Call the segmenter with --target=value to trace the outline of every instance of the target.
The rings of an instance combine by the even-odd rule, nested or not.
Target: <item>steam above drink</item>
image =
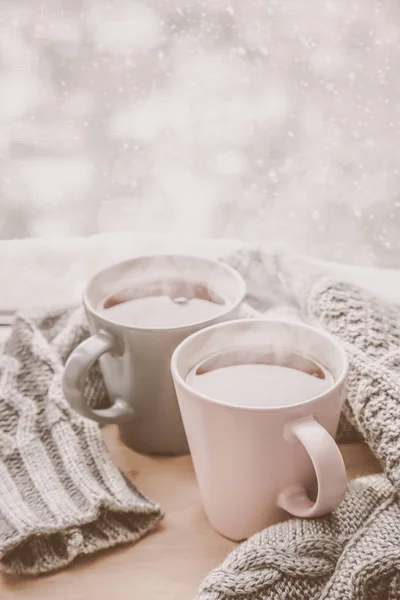
[[[193,282],[181,279],[153,281],[122,290],[108,297],[102,305],[102,311],[109,318],[122,324],[139,327],[168,328],[185,326],[212,319],[226,311],[228,303],[221,294],[201,282]]]
[[[197,392],[226,404],[250,407],[284,406],[304,401],[317,396],[324,392],[333,385],[334,379],[331,373],[320,363],[300,354],[283,349],[263,348],[243,348],[219,353],[198,363],[188,374],[186,381]]]

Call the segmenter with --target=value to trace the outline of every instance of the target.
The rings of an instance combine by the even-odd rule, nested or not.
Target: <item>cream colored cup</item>
[[[284,518],[284,511],[298,517],[314,517],[329,512],[342,501],[346,486],[346,472],[340,452],[334,440],[344,397],[348,364],[345,352],[339,343],[328,334],[303,324],[267,319],[247,319],[218,324],[191,335],[177,347],[172,357],[171,368],[184,425],[205,510],[213,527],[223,535],[237,541],[244,539],[267,526]],[[266,407],[255,407],[230,405],[203,395],[188,385],[185,378],[193,367],[214,354],[239,347],[259,347],[263,345],[272,345],[302,354],[320,363],[332,373],[335,384],[319,396],[291,405],[275,406],[272,394]],[[311,500],[307,492],[316,484],[316,498]]]

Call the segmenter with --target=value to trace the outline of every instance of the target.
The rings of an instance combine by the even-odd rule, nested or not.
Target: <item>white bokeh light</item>
[[[135,51],[147,51],[155,47],[161,42],[162,29],[160,17],[153,9],[144,2],[129,1],[125,0],[112,5],[102,2],[88,2],[88,22],[91,28],[94,41],[100,50],[117,55],[123,55]]]
[[[281,245],[288,249],[338,261],[400,265],[400,80],[400,7],[394,2],[383,4],[378,0],[333,1],[299,0],[89,0],[62,3],[51,0],[1,0],[0,57],[0,220],[2,237],[52,235],[82,235],[121,228],[141,232],[211,237],[226,236]]]

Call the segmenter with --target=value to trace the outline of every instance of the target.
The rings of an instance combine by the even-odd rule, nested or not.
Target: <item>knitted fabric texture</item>
[[[349,359],[349,376],[340,434],[349,439],[363,437],[380,462],[385,474],[360,479],[350,483],[344,502],[330,515],[312,520],[294,519],[274,526],[251,538],[231,554],[224,563],[207,577],[200,589],[198,598],[202,600],[308,600],[314,599],[351,600],[400,599],[400,507],[398,497],[400,489],[400,306],[388,304],[356,286],[333,277],[309,262],[275,257],[275,262],[261,251],[250,262],[259,266],[249,268],[249,257],[237,256],[234,265],[253,279],[250,289],[279,281],[284,287],[288,300],[287,304],[294,312],[295,316],[328,331],[339,339],[346,349]],[[272,297],[270,292],[265,303],[257,306],[257,310],[264,312]]]
[[[343,410],[347,420],[362,436],[380,462],[384,471],[393,484],[400,490],[400,306],[385,303],[358,287],[331,277],[325,277],[315,282],[306,299],[305,295],[299,294],[299,302],[313,323],[322,327],[340,339],[346,350],[350,362],[346,401]]]
[[[6,572],[25,575],[35,575],[63,567],[79,556],[92,553],[118,544],[136,541],[155,527],[162,516],[159,507],[143,496],[129,479],[122,474],[113,463],[103,443],[98,425],[81,417],[69,408],[62,394],[61,382],[64,362],[75,346],[88,336],[83,311],[73,311],[60,311],[37,318],[18,316],[13,325],[11,335],[4,346],[0,362],[0,563]],[[104,405],[107,398],[101,377],[95,371],[86,384],[86,396],[92,404]]]
[[[349,485],[346,497],[339,507],[328,516],[311,520],[294,519],[272,526],[257,534],[241,545],[225,560],[221,566],[210,573],[201,586],[198,598],[204,600],[392,600],[400,598],[400,509],[395,490],[384,476],[378,475],[357,479]]]

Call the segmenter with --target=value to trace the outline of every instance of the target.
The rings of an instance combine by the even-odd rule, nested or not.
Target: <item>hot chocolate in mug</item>
[[[240,274],[224,263],[197,257],[160,255],[135,258],[100,271],[89,283],[83,297],[84,306],[92,335],[74,350],[67,361],[63,378],[63,387],[66,398],[75,410],[86,417],[102,423],[118,423],[122,440],[130,447],[140,452],[149,453],[183,454],[189,451],[170,371],[170,361],[173,351],[184,338],[202,328],[237,316],[246,291],[245,283]],[[97,409],[90,406],[84,395],[85,376],[98,358],[111,403],[109,408]]]
[[[346,486],[346,473],[342,457],[334,439],[344,397],[348,364],[345,351],[335,339],[326,333],[306,325],[290,322],[257,318],[227,322],[209,327],[190,336],[177,347],[171,361],[171,369],[204,507],[210,522],[216,530],[228,538],[239,541],[284,518],[287,513],[301,517],[314,517],[327,513],[336,507],[344,497]]]

